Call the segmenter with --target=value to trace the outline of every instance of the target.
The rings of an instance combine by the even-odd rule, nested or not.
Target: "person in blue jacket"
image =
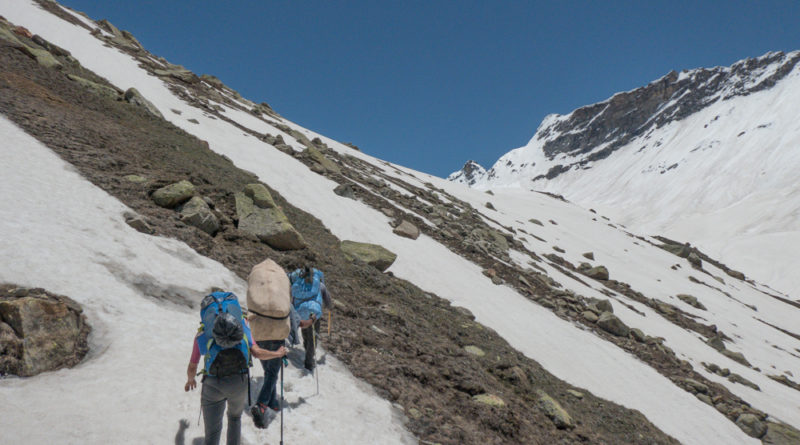
[[[304,348],[306,352],[304,365],[307,370],[313,371],[315,366],[315,350],[321,322],[323,309],[329,309],[332,305],[332,299],[324,283],[324,272],[307,265],[294,271],[289,274],[291,285],[292,304],[300,320],[300,325],[303,338]]]

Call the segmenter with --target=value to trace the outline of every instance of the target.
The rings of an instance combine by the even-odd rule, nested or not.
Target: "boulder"
[[[780,423],[768,421],[766,434],[762,437],[762,443],[769,445],[793,445],[800,444],[800,431],[788,425]]]
[[[600,328],[614,335],[622,337],[627,337],[630,333],[630,328],[611,312],[603,312],[598,319],[597,324]]]
[[[329,159],[320,151],[308,142],[306,152],[308,156],[316,162],[322,169],[321,173],[341,174],[341,170],[339,166],[334,162]]]
[[[337,186],[334,190],[335,194],[346,198],[355,199],[355,193],[353,187],[350,183],[345,183]]]
[[[614,313],[613,306],[609,299],[605,299],[601,300],[596,301],[591,305],[598,309],[599,313],[607,312]]]
[[[60,69],[64,67],[51,53],[44,49],[34,48],[23,44],[20,50],[33,59],[37,61],[38,64],[46,68],[51,68]]]
[[[21,376],[31,376],[47,371],[73,366],[79,363],[89,350],[87,338],[91,329],[79,304],[66,296],[54,295],[40,289],[19,288],[12,285],[0,285],[0,375],[9,374]]]
[[[194,185],[190,182],[186,180],[182,180],[182,181],[168,185],[157,190],[153,193],[151,197],[156,204],[162,207],[169,208],[173,208],[189,200],[194,195],[195,189]]]
[[[594,256],[593,252],[585,252],[587,253],[583,253],[582,256],[588,259],[593,261],[595,259]]]
[[[697,298],[691,295],[685,294],[677,294],[677,298],[694,307],[702,310],[706,310],[705,306],[697,300]]]
[[[602,266],[597,266],[590,269],[584,272],[585,275],[591,278],[599,280],[609,280],[609,272],[606,267],[601,265]]]
[[[407,220],[403,220],[393,231],[397,235],[408,238],[414,240],[418,238],[420,234],[419,229],[413,224]]]
[[[554,399],[542,390],[538,390],[536,391],[538,398],[538,406],[544,413],[554,424],[558,429],[569,429],[574,428],[575,425],[569,413]]]
[[[683,381],[692,393],[697,393],[708,394],[708,386],[702,383],[690,378],[684,378]]]
[[[196,227],[212,236],[219,230],[220,224],[218,218],[214,215],[209,206],[203,198],[196,196],[188,201],[182,208],[180,212],[181,216],[181,221],[189,225]]]
[[[537,219],[531,218],[533,219],[529,219],[529,223],[530,222],[537,225],[542,226],[543,226],[543,223]]]
[[[756,415],[748,413],[739,415],[739,416],[736,420],[736,424],[743,431],[750,436],[756,438],[760,438],[765,435],[767,431],[767,427]]]
[[[262,184],[255,183],[257,184],[249,184],[244,188],[244,192],[247,197],[251,198],[253,202],[258,208],[269,209],[277,207],[268,189]]]
[[[246,187],[244,192],[235,193],[235,202],[238,219],[238,229],[243,232],[254,236],[271,247],[278,250],[296,250],[306,247],[304,239],[291,224],[281,209],[275,205],[267,189],[262,184],[251,184]]]
[[[124,99],[128,102],[135,106],[142,108],[149,113],[159,118],[163,119],[163,116],[160,112],[151,102],[146,99],[134,88],[129,88],[124,94]]]
[[[397,255],[379,245],[345,240],[340,243],[340,248],[349,260],[358,260],[368,264],[374,267],[382,272],[389,268],[396,259]]]

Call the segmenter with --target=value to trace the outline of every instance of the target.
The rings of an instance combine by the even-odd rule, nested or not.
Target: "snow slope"
[[[85,29],[67,23],[27,2],[1,0],[0,14],[69,50],[82,64],[123,89],[134,86],[157,106],[169,121],[206,141],[212,149],[229,157],[235,164],[254,173],[294,204],[317,215],[338,238],[378,243],[399,255],[391,272],[472,311],[480,322],[498,331],[510,344],[562,379],[641,412],[658,427],[686,444],[729,443],[758,443],[717,412],[634,357],[602,339],[558,317],[507,287],[493,285],[476,266],[425,235],[414,241],[394,235],[385,215],[357,201],[333,194],[336,183],[310,172],[305,165],[221,120],[211,118],[177,98],[161,80],[144,72],[131,57],[105,46]],[[676,272],[669,267],[680,260],[593,219],[593,215],[579,208],[538,194],[520,194],[509,190],[490,198],[498,210],[490,216],[504,224],[526,230],[568,250],[565,256],[576,263],[581,252],[592,250],[613,276],[632,284],[634,288],[665,300],[673,300],[676,293],[690,292],[710,308],[707,316],[730,336],[739,336],[731,349],[740,350],[760,368],[800,375],[800,360],[771,346],[790,351],[800,347],[800,341],[771,331],[752,320],[752,310],[713,290],[687,281],[688,265]],[[705,345],[695,335],[674,326],[638,303],[625,301],[646,315],[642,316],[615,303],[619,316],[632,326],[640,326],[647,334],[664,336],[668,345],[702,371],[699,361],[713,361],[739,373],[763,387],[761,395],[726,380],[719,381],[740,396],[779,419],[800,427],[800,394],[769,380],[765,375],[729,361]],[[93,357],[78,368],[27,379],[1,380],[0,392],[17,407],[46,397],[52,379],[57,379],[65,400],[64,409],[80,397],[66,384],[87,386],[102,374],[91,367],[103,362],[110,369],[127,368],[123,349],[111,342],[109,349],[95,348]],[[180,356],[158,366],[175,371],[175,382],[159,383],[161,391],[138,393],[117,381],[117,392],[133,398],[133,404],[157,406],[154,424],[151,430],[130,432],[143,442],[159,441],[175,431],[175,419],[189,416],[199,406],[195,396],[179,394],[186,359]],[[373,443],[400,441],[404,435],[384,402],[375,401],[374,419],[337,408],[336,425],[318,426],[326,435],[343,429],[340,443]],[[78,297],[89,306],[90,323],[100,321],[108,330],[95,332],[93,342],[126,341],[122,325],[138,326],[119,306],[124,302],[107,302],[92,290],[53,282],[51,290]],[[335,150],[356,156],[389,174],[422,187],[428,181],[482,210],[488,195],[373,158],[289,122],[283,122],[312,138],[318,136]],[[790,330],[799,312],[776,304],[748,284],[737,282],[723,285],[735,297],[758,305],[760,318]],[[259,133],[281,134],[296,150],[303,147],[292,138],[251,115],[227,107],[224,115]],[[102,393],[88,401],[93,408],[70,411],[85,420],[107,409],[118,398]],[[8,215],[0,220],[22,238],[28,236],[10,209],[18,204],[4,195],[0,204]],[[192,332],[195,315],[177,306],[170,316],[182,321],[172,323],[175,332]],[[0,407],[0,418],[30,427],[37,412],[18,414],[6,403]],[[545,265],[559,282],[587,296],[602,296],[598,290],[562,276],[551,267]],[[294,415],[321,416],[327,399],[326,395],[301,406]],[[83,437],[114,437],[110,426],[86,422]],[[28,170],[19,148],[11,152],[7,175]],[[49,431],[39,433],[42,440],[70,433],[70,426],[54,420]],[[24,282],[25,271],[3,266],[1,279]],[[551,247],[531,237],[520,236],[535,252],[550,251]],[[557,220],[559,225],[540,227],[526,221],[534,217]],[[309,394],[308,380],[297,379],[296,394]],[[48,263],[32,252],[26,262],[43,267]],[[189,278],[173,285],[205,290]],[[121,206],[117,202],[114,217],[98,215],[119,225]],[[121,226],[120,230],[143,243],[146,237]],[[47,219],[33,206],[25,209],[38,220]],[[80,232],[83,225],[45,228]],[[66,174],[54,167],[50,173],[54,180]],[[196,282],[208,287],[220,280],[203,279]],[[138,294],[141,306],[155,304]],[[164,269],[189,267],[179,261]],[[335,360],[321,372],[334,373]],[[361,398],[371,401],[368,390]],[[181,415],[169,416],[175,408]],[[87,268],[95,260],[86,258]],[[101,306],[117,318],[106,315]],[[16,131],[5,127],[3,133]]]
[[[796,179],[800,164],[800,122],[797,118],[797,105],[800,101],[800,65],[795,65],[791,72],[773,86],[750,94],[722,100],[732,87],[725,87],[709,100],[712,104],[684,118],[650,130],[613,152],[609,157],[576,167],[551,179],[540,178],[556,165],[567,165],[587,158],[590,153],[575,155],[560,153],[551,158],[543,150],[545,144],[558,135],[549,130],[572,116],[552,115],[545,119],[529,143],[502,156],[475,186],[481,189],[507,187],[541,190],[561,194],[585,207],[599,210],[640,233],[659,234],[698,245],[703,251],[736,269],[746,270],[748,275],[796,297],[800,296],[800,275],[794,273],[800,265],[795,249],[800,246],[800,186]],[[797,56],[795,51],[754,73],[745,82],[756,84],[773,73],[787,60]],[[724,73],[746,64],[740,62],[730,68],[716,68]],[[591,149],[591,154],[600,151],[605,145],[601,144]],[[691,76],[694,70],[681,76]]]
[[[0,156],[0,233],[1,281],[36,287],[67,295],[81,303],[94,330],[90,337],[90,354],[79,366],[28,378],[0,379],[0,414],[1,444],[39,443],[172,443],[182,419],[192,420],[184,436],[189,440],[204,435],[198,423],[200,390],[184,393],[185,371],[199,319],[197,311],[181,304],[165,302],[161,294],[196,304],[215,285],[245,296],[246,284],[218,263],[207,259],[180,242],[141,234],[124,223],[125,206],[88,182],[50,150],[0,116],[0,130],[5,144]],[[288,404],[306,401],[286,413],[286,437],[297,442],[364,443],[400,444],[413,442],[391,405],[354,377],[335,358],[328,356],[321,368],[325,385],[317,397],[313,377],[294,367],[287,368],[285,389]],[[278,442],[278,425],[259,431],[245,418],[242,435],[248,443]],[[360,418],[362,422],[340,422],[342,418]],[[340,418],[328,414],[336,411]]]

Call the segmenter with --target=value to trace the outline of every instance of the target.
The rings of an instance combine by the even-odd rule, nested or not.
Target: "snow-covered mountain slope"
[[[794,295],[800,295],[800,277],[794,272],[799,265],[795,251],[800,244],[800,195],[796,178],[800,165],[800,123],[796,105],[800,100],[800,51],[789,53],[770,53],[755,59],[743,60],[730,67],[674,72],[644,87],[615,95],[606,101],[577,109],[566,116],[552,115],[545,118],[528,144],[504,154],[484,176],[472,179],[478,189],[509,187],[540,190],[561,194],[585,207],[598,209],[638,232],[664,235],[695,244],[734,267],[745,270],[755,278]]]
[[[478,322],[497,332],[513,347],[555,375],[596,395],[641,412],[655,425],[684,444],[759,443],[734,424],[746,402],[775,420],[800,427],[800,392],[773,379],[800,376],[800,345],[796,325],[800,309],[793,301],[754,282],[733,278],[708,261],[696,270],[686,260],[657,247],[653,238],[640,238],[582,208],[542,194],[507,189],[488,194],[376,159],[279,117],[262,118],[246,111],[255,104],[232,95],[219,102],[196,96],[196,91],[177,81],[154,76],[137,59],[93,36],[89,29],[63,21],[30,1],[0,1],[0,15],[68,49],[79,62],[122,90],[135,86],[174,125],[207,141],[209,147],[254,174],[296,206],[315,214],[336,237],[380,244],[398,255],[389,271],[472,312]],[[92,355],[80,366],[27,379],[0,379],[0,423],[13,442],[133,442],[156,443],[172,435],[180,419],[193,418],[199,405],[197,393],[183,394],[180,379],[167,380],[160,373],[165,368],[182,377],[187,342],[181,333],[193,331],[196,314],[187,308],[169,307],[162,323],[144,326],[137,315],[156,306],[147,293],[129,287],[130,278],[147,273],[156,284],[179,287],[195,295],[220,282],[242,292],[239,278],[178,242],[141,235],[121,223],[125,207],[79,177],[40,144],[3,119],[0,133],[13,144],[4,145],[2,192],[0,202],[0,231],[16,235],[0,239],[0,279],[78,296],[97,328],[92,338]],[[294,410],[294,418],[320,419],[313,430],[302,430],[300,421],[290,426],[294,439],[315,440],[320,433],[332,443],[402,443],[408,433],[395,421],[389,405],[366,390],[352,391],[352,377],[333,360],[322,371],[340,392],[323,393]],[[293,152],[308,150],[305,141],[317,138],[331,149],[326,157],[351,175],[333,178],[315,173],[297,157],[254,135],[280,135]],[[588,312],[593,299],[610,299],[617,318],[648,336],[643,342],[628,336],[613,336],[597,328]],[[135,370],[132,331],[141,332],[150,343],[158,341],[164,360]],[[468,240],[480,229],[458,227],[467,215],[495,231],[511,246],[499,252]],[[394,235],[391,219],[380,209],[388,207],[414,216],[423,233],[415,240]],[[712,325],[724,335],[727,350],[744,354],[751,367],[722,354],[705,342]],[[587,278],[575,266],[582,262],[606,266],[612,280]],[[688,376],[708,382],[709,403],[686,389]],[[293,376],[289,399],[311,393],[311,380]],[[56,209],[36,205],[61,190],[79,190],[71,200],[64,196]],[[718,365],[758,386],[758,390],[721,376],[702,363]],[[248,441],[275,441],[276,430],[255,431],[244,422]],[[341,181],[363,190],[356,200],[333,193]],[[676,297],[691,293],[706,309],[699,309]],[[134,409],[111,412],[121,398]],[[65,233],[57,247],[50,242],[56,232]],[[24,220],[42,222],[22,231]],[[108,271],[109,256],[117,262],[114,273]],[[111,390],[92,390],[98,380]],[[504,276],[492,281],[488,267]],[[130,422],[129,411],[137,412],[137,422]],[[43,417],[48,428],[35,428]],[[143,391],[134,382],[147,382]]]

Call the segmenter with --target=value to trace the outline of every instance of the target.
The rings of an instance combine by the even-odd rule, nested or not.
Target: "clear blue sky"
[[[131,31],[149,51],[200,74],[211,73],[252,101],[264,101],[290,120],[338,140],[354,142],[371,155],[443,177],[472,158],[488,168],[504,153],[528,142],[545,114],[567,113],[580,106],[604,100],[616,92],[636,88],[675,70],[724,65],[773,50],[800,50],[800,1],[549,1],[361,1],[245,0],[227,1],[147,0],[131,1],[61,0],[65,5],[84,12],[94,19],[106,18],[120,28]]]

